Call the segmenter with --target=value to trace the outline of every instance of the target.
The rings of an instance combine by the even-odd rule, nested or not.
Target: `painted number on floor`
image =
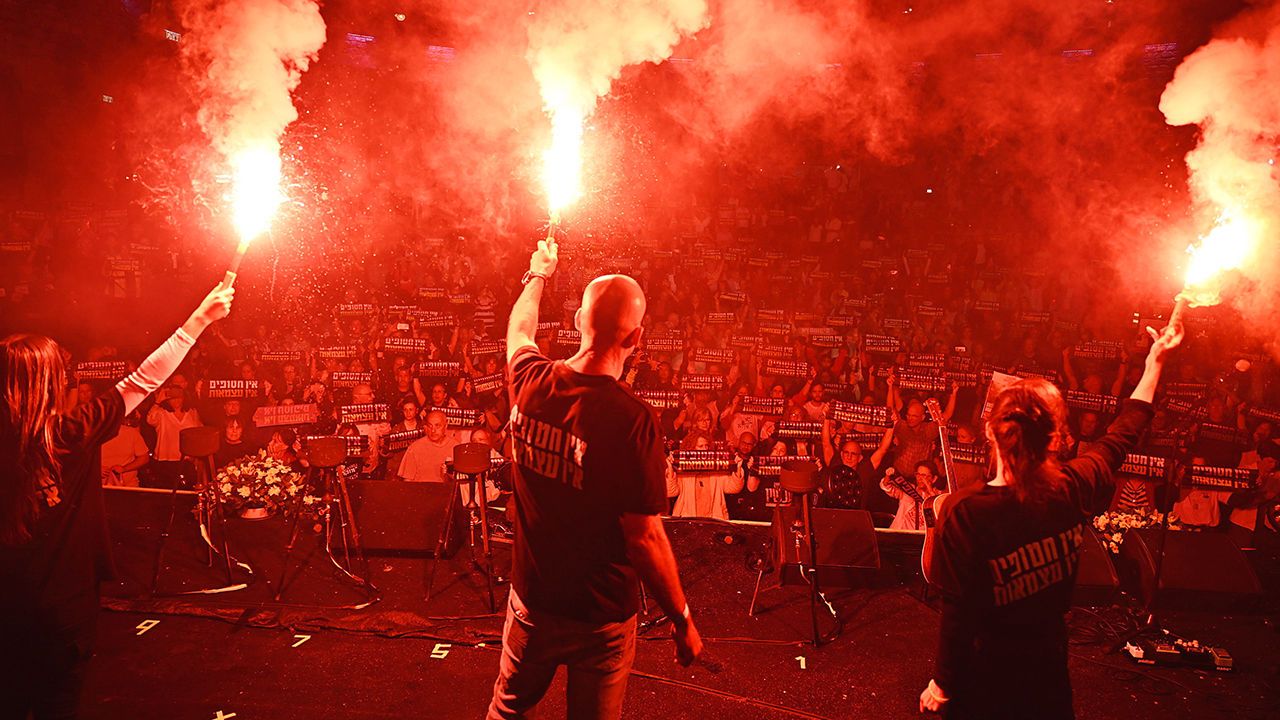
[[[149,619],[142,622],[136,626],[137,631],[136,635],[140,636],[151,629],[158,625],[160,621],[153,619]]]
[[[309,635],[296,634],[292,636],[297,640],[291,647],[295,649],[313,637]]]
[[[805,656],[798,656],[795,658],[799,663],[800,669],[803,670],[807,669],[806,660]]]
[[[451,644],[441,643],[437,643],[430,654],[433,659],[445,659],[449,653],[449,649],[452,647]]]

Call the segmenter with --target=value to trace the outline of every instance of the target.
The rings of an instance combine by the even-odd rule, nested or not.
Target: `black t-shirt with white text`
[[[1139,440],[1153,413],[1150,403],[1128,400],[1104,437],[1083,454],[1065,464],[1043,468],[1060,491],[1038,501],[1020,500],[1012,487],[987,484],[965,487],[944,503],[937,524],[932,570],[944,592],[940,645],[935,679],[949,697],[948,717],[1015,718],[1073,718],[1070,684],[1067,673],[1067,636],[1064,616],[1069,607],[1079,561],[1080,547],[1092,516],[1107,509],[1114,490],[1113,474]]]
[[[628,559],[621,524],[622,514],[658,515],[666,511],[665,462],[658,424],[650,408],[611,377],[578,373],[560,361],[550,361],[533,346],[518,349],[508,367],[515,484],[516,538],[513,560],[513,589],[529,608],[584,622],[620,622],[638,611],[638,586],[635,572]]]

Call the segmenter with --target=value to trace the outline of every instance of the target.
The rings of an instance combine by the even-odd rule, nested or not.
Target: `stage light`
[[[395,19],[399,22],[404,22],[406,19],[406,15],[403,13],[395,13],[394,15]]]
[[[931,194],[933,193],[933,189],[930,187],[928,188],[926,188],[926,194]]]

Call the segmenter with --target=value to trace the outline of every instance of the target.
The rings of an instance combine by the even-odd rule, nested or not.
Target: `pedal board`
[[[1190,667],[1228,672],[1233,670],[1233,659],[1225,648],[1203,645],[1197,641],[1177,639],[1162,639],[1154,641],[1137,640],[1126,643],[1123,651],[1140,664],[1174,667]]]

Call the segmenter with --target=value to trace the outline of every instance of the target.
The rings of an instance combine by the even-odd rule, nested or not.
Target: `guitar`
[[[924,403],[930,418],[938,427],[940,452],[942,457],[944,471],[947,481],[947,491],[929,499],[923,508],[926,530],[921,560],[922,574],[929,583],[937,583],[931,565],[933,545],[937,530],[936,523],[943,504],[949,496],[957,491],[956,482],[956,475],[947,434],[947,420],[940,408],[937,400],[930,398]]]

